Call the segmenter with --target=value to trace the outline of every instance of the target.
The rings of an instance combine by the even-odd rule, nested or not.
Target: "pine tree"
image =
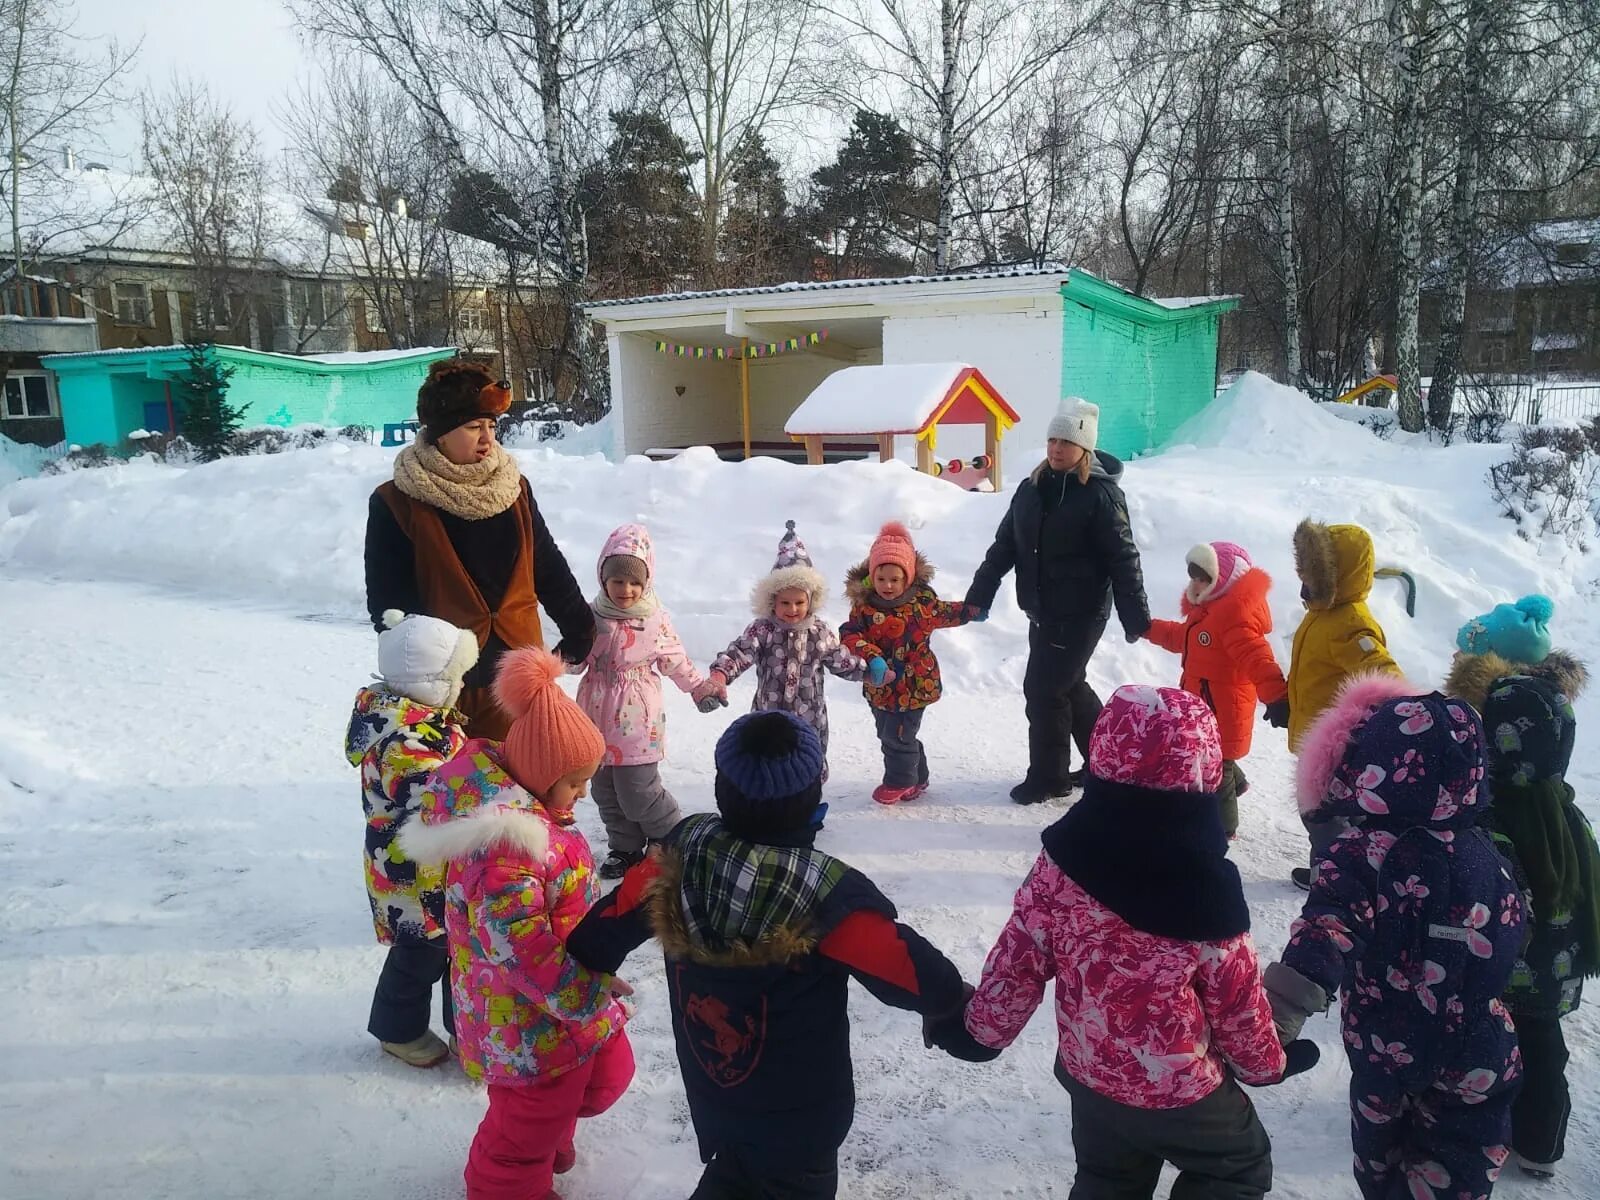
[[[580,199],[588,215],[591,273],[600,295],[678,290],[695,277],[700,252],[701,218],[691,184],[691,167],[698,160],[659,112],[630,110],[610,114],[614,132],[603,161],[588,172],[580,185]]]
[[[832,278],[904,274],[912,269],[924,229],[938,219],[938,190],[923,180],[915,145],[909,133],[894,116],[860,109],[835,161],[813,172],[813,205],[806,219],[811,232],[829,258]]]
[[[215,355],[213,346],[207,343],[188,343],[186,347],[186,372],[177,382],[180,392],[180,429],[183,436],[195,449],[202,462],[213,461],[229,453],[244,413],[226,402],[226,394],[234,369],[221,364]]]

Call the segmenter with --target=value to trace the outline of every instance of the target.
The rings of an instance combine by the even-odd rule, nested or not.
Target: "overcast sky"
[[[264,148],[274,157],[283,145],[273,117],[309,70],[306,58],[294,35],[287,12],[280,0],[76,0],[78,32],[87,37],[111,36],[129,46],[144,39],[132,72],[135,87],[163,86],[175,72],[200,77],[242,117],[248,117],[262,133]],[[107,151],[123,165],[132,165],[137,160],[139,131],[136,110],[131,108],[123,121],[107,132]]]

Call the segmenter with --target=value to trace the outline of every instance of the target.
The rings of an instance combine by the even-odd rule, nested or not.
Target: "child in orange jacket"
[[[1181,688],[1204,699],[1216,716],[1224,761],[1219,800],[1224,828],[1231,840],[1238,827],[1238,798],[1249,786],[1238,763],[1250,750],[1256,702],[1264,701],[1268,718],[1277,728],[1287,725],[1287,683],[1266,638],[1273,626],[1267,596],[1272,581],[1240,546],[1225,541],[1194,546],[1186,557],[1190,581],[1180,602],[1184,621],[1153,620],[1146,636],[1152,643],[1182,656]]]

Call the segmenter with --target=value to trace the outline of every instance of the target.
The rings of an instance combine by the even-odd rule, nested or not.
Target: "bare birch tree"
[[[98,43],[78,35],[70,0],[0,0],[0,115],[9,147],[4,172],[0,174],[0,198],[9,237],[16,310],[23,311],[23,281],[33,264],[48,257],[53,247],[89,235],[104,240],[143,214],[145,203],[140,188],[104,180],[98,188],[83,188],[74,177],[76,155],[97,145],[101,129],[125,95],[126,71],[139,47],[123,48],[112,42]]]

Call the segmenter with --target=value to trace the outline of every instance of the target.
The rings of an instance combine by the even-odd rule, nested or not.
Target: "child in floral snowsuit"
[[[714,660],[706,683],[695,693],[703,708],[726,699],[726,686],[754,665],[758,678],[751,711],[787,711],[807,722],[817,734],[824,752],[822,779],[827,782],[828,713],[824,693],[826,672],[851,681],[861,681],[866,667],[859,657],[842,647],[838,636],[818,613],[827,593],[825,583],[790,521],[780,542],[773,568],[752,590],[752,607],[757,619]]]
[[[597,569],[602,590],[593,603],[597,636],[588,657],[575,671],[585,672],[576,700],[606,739],[606,754],[593,783],[594,798],[606,827],[610,853],[600,868],[601,878],[618,878],[642,858],[647,841],[663,838],[683,817],[676,801],[661,779],[658,765],[665,755],[665,722],[661,678],[668,678],[682,691],[692,693],[704,683],[684,649],[667,612],[660,604],[654,590],[655,562],[649,531],[640,524],[625,524],[612,532],[603,547]]]
[[[455,755],[466,742],[465,717],[455,709],[465,675],[478,659],[475,635],[436,618],[384,612],[386,628],[379,638],[380,683],[358,692],[346,735],[347,760],[360,769],[365,826],[365,877],[377,940],[390,948],[372,1000],[368,1029],[386,1052],[414,1067],[433,1067],[448,1057],[448,1045],[428,1028],[433,986],[443,981],[441,1005],[446,1032],[454,1033],[445,938],[442,872],[419,866],[395,844],[402,825],[417,812],[429,774]]]
[[[501,658],[494,683],[496,700],[512,719],[504,742],[473,741],[433,775],[419,813],[401,832],[401,847],[420,863],[445,867],[445,906],[461,1062],[468,1077],[488,1084],[489,1106],[470,1149],[465,1175],[468,1200],[550,1200],[552,1176],[571,1169],[576,1159],[573,1138],[578,1120],[604,1112],[621,1097],[634,1073],[633,1055],[623,1027],[630,1013],[621,998],[632,990],[609,974],[591,971],[567,954],[565,941],[600,895],[591,854],[572,811],[598,767],[606,744],[597,729],[555,683],[565,667],[557,656],[539,648],[513,650]]]
[[[1353,825],[1323,854],[1308,898],[1281,959],[1264,974],[1281,1038],[1296,1037],[1307,1015],[1327,1008],[1329,994],[1343,990],[1345,1043],[1352,1070],[1352,1136],[1356,1182],[1366,1200],[1486,1200],[1510,1152],[1512,1104],[1522,1072],[1513,1022],[1501,999],[1522,944],[1523,908],[1507,865],[1477,822],[1489,800],[1484,725],[1465,702],[1415,692],[1402,678],[1375,676],[1356,679],[1308,731],[1300,750],[1298,790],[1302,814],[1346,817]]]
[[[942,694],[938,663],[930,645],[932,632],[984,619],[986,613],[975,605],[940,600],[930,584],[935,569],[915,547],[905,526],[893,521],[882,526],[867,559],[848,572],[845,586],[851,602],[850,617],[840,629],[843,646],[867,662],[865,696],[873,709],[885,763],[884,782],[873,792],[873,800],[886,805],[914,799],[925,791],[929,781],[927,757],[919,736],[924,713]]]

